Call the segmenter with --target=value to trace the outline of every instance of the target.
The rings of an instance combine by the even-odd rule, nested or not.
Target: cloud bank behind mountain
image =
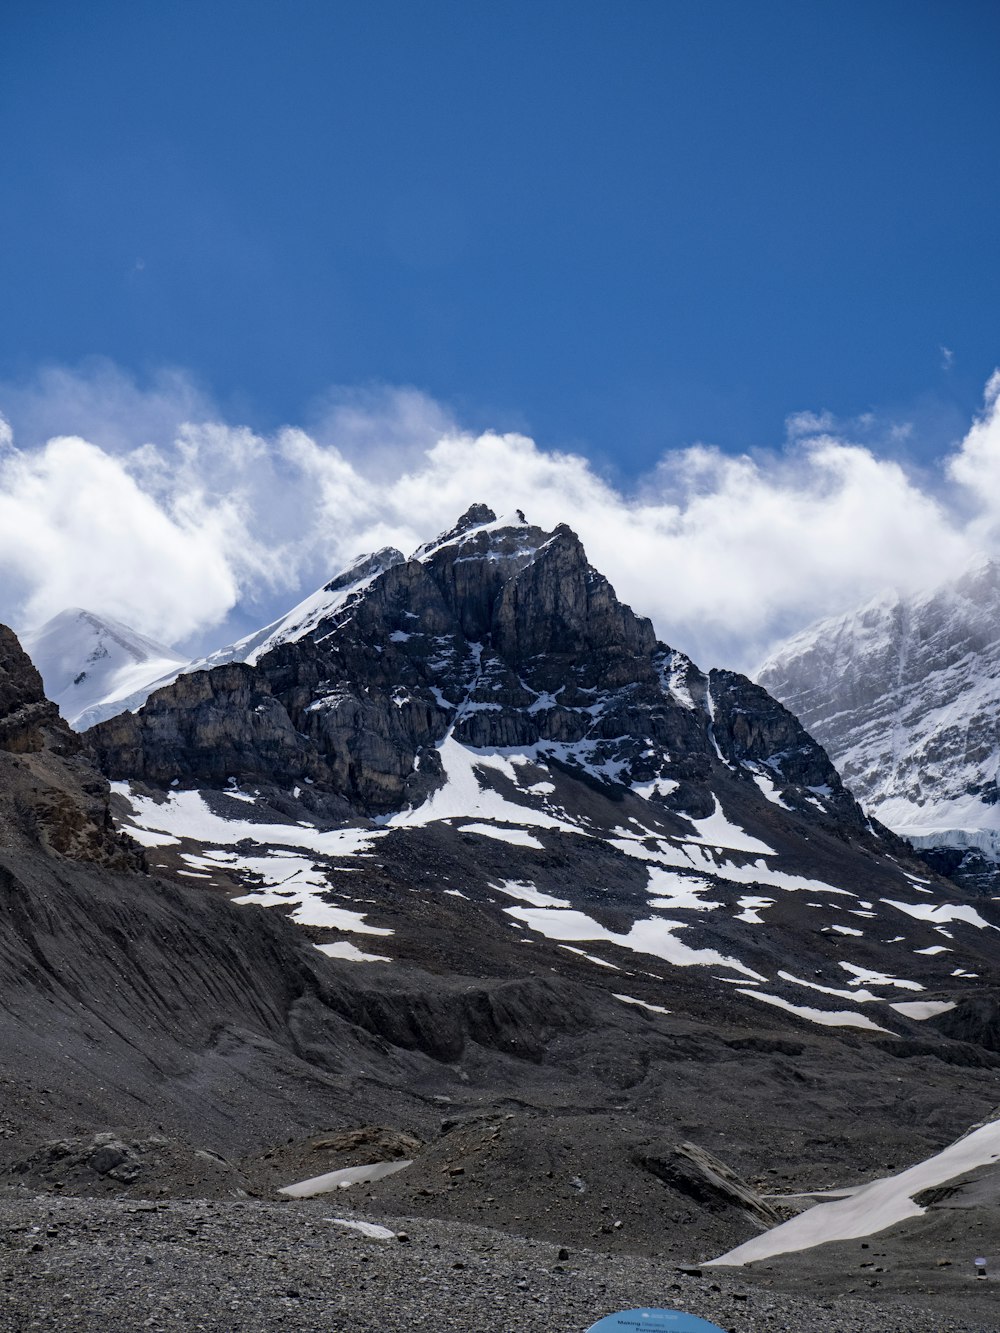
[[[899,452],[908,428],[886,427],[884,450],[871,444],[871,421],[840,423],[824,412],[795,414],[779,447],[737,457],[704,443],[666,452],[653,472],[625,488],[579,453],[550,450],[523,433],[467,431],[451,411],[413,388],[338,389],[313,408],[305,424],[260,433],[230,420],[183,372],[163,372],[143,387],[113,365],[97,362],[77,370],[48,369],[27,385],[0,387],[0,616],[21,629],[74,604],[113,616],[156,638],[200,650],[279,613],[363,551],[391,543],[406,552],[449,525],[473,501],[485,501],[501,514],[520,508],[538,525],[569,522],[623,598],[652,618],[660,636],[706,665],[752,666],[776,640],[820,616],[847,609],[887,585],[910,591],[953,575],[981,553],[1000,553],[1000,372],[987,385],[983,408],[951,453],[930,467],[908,464]]]

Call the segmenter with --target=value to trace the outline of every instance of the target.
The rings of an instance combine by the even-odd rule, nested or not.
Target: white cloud
[[[118,453],[149,441],[169,441],[183,422],[210,419],[216,409],[189,374],[175,368],[161,368],[142,384],[105,358],[92,357],[76,368],[51,365],[42,367],[27,383],[0,385],[0,402],[21,447],[36,448],[55,436],[83,436],[109,452]]]
[[[785,423],[786,433],[789,440],[830,433],[836,429],[836,420],[828,410],[818,414],[811,411],[801,411],[787,416]]]
[[[17,619],[35,624],[74,604],[106,611],[149,632],[169,638],[225,616],[237,596],[236,575],[223,538],[227,517],[192,510],[171,515],[139,486],[119,460],[78,437],[58,437],[32,453],[7,450],[0,461],[0,561],[7,598],[13,588],[20,593]]]
[[[964,491],[973,516],[967,526],[968,535],[977,546],[992,552],[1000,542],[1000,369],[993,373],[985,389],[985,410],[972,426],[958,451],[948,460],[947,471],[950,478]]]
[[[22,626],[75,603],[113,614],[144,631],[175,641],[199,634],[208,642],[226,640],[230,613],[262,623],[363,550],[390,543],[407,551],[449,525],[471,502],[483,500],[501,513],[520,508],[546,528],[565,520],[581,534],[591,559],[637,610],[651,616],[661,636],[705,663],[750,667],[774,640],[819,616],[845,609],[887,585],[913,589],[958,571],[979,550],[1000,551],[1000,375],[990,382],[985,409],[953,456],[925,474],[852,441],[831,416],[801,413],[788,421],[788,443],[775,453],[735,457],[703,444],[670,453],[630,494],[610,484],[580,455],[546,451],[525,435],[463,432],[443,407],[413,389],[338,391],[318,407],[308,431],[289,427],[267,436],[227,423],[182,376],[159,377],[146,391],[104,365],[96,376],[53,371],[27,395],[0,396],[21,449],[0,448],[0,570],[6,575],[0,616]],[[66,420],[78,409],[93,439],[55,438],[29,446],[41,420]],[[870,439],[874,422],[858,419],[857,432]],[[46,392],[66,400],[46,405]]]

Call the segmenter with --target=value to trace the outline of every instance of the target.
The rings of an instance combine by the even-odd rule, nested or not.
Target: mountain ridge
[[[83,738],[113,783],[121,822],[162,868],[292,916],[322,950],[367,967],[400,957],[443,972],[460,965],[448,942],[427,925],[441,915],[485,970],[512,967],[501,936],[577,952],[583,972],[606,966],[633,976],[638,958],[654,965],[629,996],[655,1008],[681,1000],[699,1014],[766,1003],[809,1022],[905,1036],[963,1003],[968,987],[993,971],[988,944],[995,908],[957,903],[904,843],[863,813],[823,750],[789,711],[747,678],[725,671],[706,672],[656,638],[649,622],[621,603],[565,524],[548,533],[475,506],[451,531],[357,587],[300,637],[279,643],[256,661],[180,676],[137,711],[101,722]],[[700,989],[682,978],[689,967],[701,975]]]

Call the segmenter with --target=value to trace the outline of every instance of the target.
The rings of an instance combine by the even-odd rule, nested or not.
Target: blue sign
[[[718,1326],[695,1316],[681,1312],[661,1309],[643,1308],[606,1316],[593,1325],[586,1333],[725,1333]]]

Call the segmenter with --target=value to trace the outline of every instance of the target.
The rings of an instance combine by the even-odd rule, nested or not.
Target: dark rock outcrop
[[[784,708],[745,678],[729,672],[703,673],[684,656],[657,642],[652,625],[618,600],[609,581],[589,564],[579,538],[563,524],[549,534],[521,520],[501,524],[485,506],[473,506],[453,529],[409,559],[390,563],[301,638],[280,644],[252,667],[234,664],[183,677],[153,695],[141,711],[112,718],[87,732],[88,743],[106,774],[158,784],[221,786],[230,778],[288,786],[303,779],[342,798],[359,814],[382,814],[419,801],[441,780],[437,748],[448,733],[474,747],[540,747],[552,762],[611,788],[662,780],[664,809],[696,818],[712,813],[718,780],[741,782],[755,798],[754,769],[761,766],[794,807],[812,818],[817,807],[862,839],[869,829],[823,751]]]
[[[0,748],[14,754],[35,752],[43,748],[45,741],[45,730],[58,725],[58,710],[45,696],[41,677],[12,631],[6,626],[0,625]]]
[[[708,1151],[693,1143],[685,1142],[672,1147],[643,1149],[635,1155],[636,1164],[642,1166],[665,1184],[712,1210],[740,1209],[762,1228],[773,1227],[781,1222],[781,1216],[734,1171]]]
[[[973,1045],[995,1053],[1000,1051],[1000,992],[986,991],[959,1000],[954,1008],[939,1015],[932,1022],[937,1031],[955,1040]]]
[[[49,853],[123,869],[142,869],[142,852],[130,839],[115,832],[109,809],[109,785],[82,753],[81,741],[62,720],[55,705],[46,699],[40,676],[9,627],[0,626],[0,846],[39,847]]]

